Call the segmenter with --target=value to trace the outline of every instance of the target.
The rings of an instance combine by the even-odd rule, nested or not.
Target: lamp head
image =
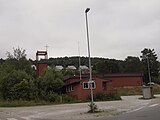
[[[91,8],[87,8],[85,11],[86,14],[90,9]]]

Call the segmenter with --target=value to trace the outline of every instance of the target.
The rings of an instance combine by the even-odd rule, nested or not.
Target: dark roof
[[[69,83],[65,83],[64,87],[65,86],[73,84],[80,83],[81,80],[78,80],[74,81],[70,81]]]
[[[78,75],[66,75],[68,76],[64,76],[64,81],[71,79],[75,79],[79,80],[80,78],[80,76]],[[82,75],[82,79],[90,78],[89,77],[89,75]]]
[[[110,77],[143,77],[143,74],[139,73],[140,74],[110,74],[98,75],[95,76],[99,77],[105,77],[103,78]]]
[[[105,78],[118,77],[143,77],[143,74],[139,73],[135,74],[96,74],[91,76],[94,78],[96,77],[101,78]],[[70,79],[78,79],[81,77],[78,75],[71,75],[69,76],[64,76],[64,81]],[[82,80],[83,79],[89,78],[89,74],[83,74],[82,76]]]

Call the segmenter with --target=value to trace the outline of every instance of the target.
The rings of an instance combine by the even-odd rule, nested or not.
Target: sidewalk
[[[88,103],[67,104],[59,105],[43,106],[29,107],[11,108],[0,108],[0,111],[5,113],[6,112],[11,115],[20,117],[21,118],[27,120],[70,120],[86,120],[98,118],[103,117],[111,116],[121,114],[125,112],[130,112],[138,110],[150,104],[154,99],[146,100],[138,99],[142,97],[143,96],[122,96],[122,100],[118,101],[113,101],[99,102],[95,102],[98,107],[98,109],[102,111],[103,112],[95,113],[87,113],[87,111],[89,110]]]

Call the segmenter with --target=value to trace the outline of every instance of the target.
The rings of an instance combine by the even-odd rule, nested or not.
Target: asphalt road
[[[153,103],[146,107],[141,109],[141,108],[138,109],[131,112],[115,116],[105,118],[93,119],[96,120],[160,120],[160,101],[156,101],[158,102]]]
[[[145,100],[139,99],[142,96],[123,96],[121,101],[116,101],[96,102],[96,104],[100,110],[104,110],[104,112],[92,114],[87,113],[88,109],[88,104],[90,103],[81,103],[71,104],[51,105],[45,106],[25,107],[20,107],[6,108],[0,107],[0,120],[159,120],[160,118],[160,95],[158,95],[156,99]]]

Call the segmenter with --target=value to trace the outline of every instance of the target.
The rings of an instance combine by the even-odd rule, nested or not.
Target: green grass
[[[100,93],[96,93],[94,96],[94,100],[97,101],[108,101],[121,100],[121,98],[119,94],[117,94],[107,93],[107,94],[99,92]],[[90,100],[90,97],[89,98]]]
[[[32,106],[46,105],[55,104],[53,103],[42,101],[8,101],[0,100],[0,107],[19,107]]]

